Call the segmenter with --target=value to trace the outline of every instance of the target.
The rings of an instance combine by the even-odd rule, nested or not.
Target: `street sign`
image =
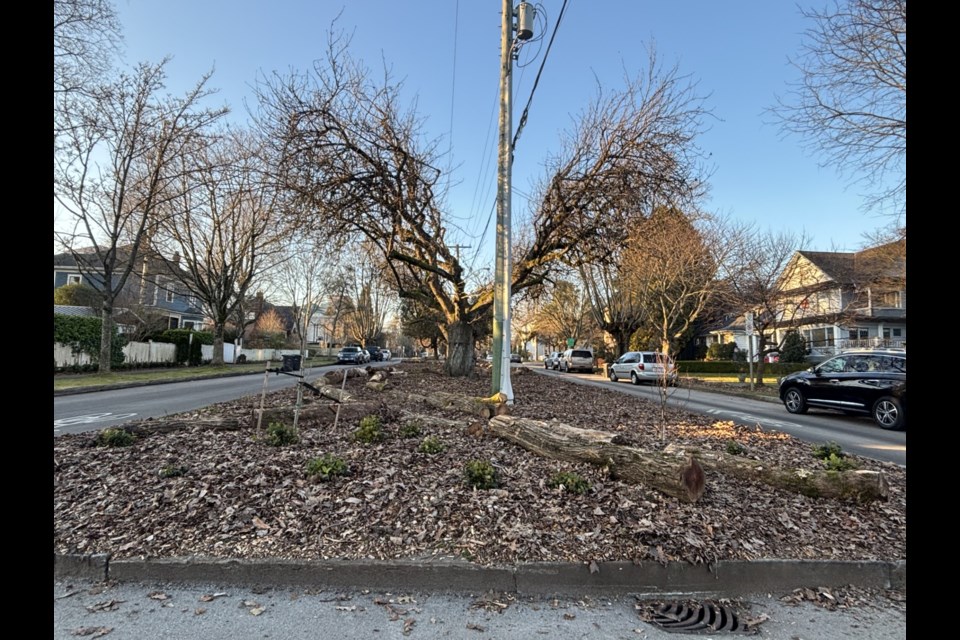
[[[754,332],[754,316],[753,312],[747,312],[745,315],[745,331],[748,335],[752,335]]]
[[[568,348],[573,348],[575,343],[575,339],[571,337],[566,340]]]

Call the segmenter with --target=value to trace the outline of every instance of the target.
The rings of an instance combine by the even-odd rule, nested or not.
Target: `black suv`
[[[871,416],[878,426],[885,429],[906,429],[906,352],[894,350],[851,350],[831,358],[807,370],[790,374],[779,380],[779,395],[789,413],[803,414],[811,407],[837,410],[851,414],[863,414]]]
[[[380,347],[376,345],[367,345],[366,348],[370,355],[371,361],[382,361],[382,352]]]

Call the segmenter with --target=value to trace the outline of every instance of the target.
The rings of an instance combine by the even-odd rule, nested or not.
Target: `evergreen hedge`
[[[85,368],[95,368],[99,360],[101,342],[102,322],[100,318],[90,317],[80,317],[54,314],[54,343],[60,343],[68,346],[76,353],[86,353],[94,364]],[[122,351],[126,341],[114,325],[111,352],[111,367],[122,365],[125,357]]]

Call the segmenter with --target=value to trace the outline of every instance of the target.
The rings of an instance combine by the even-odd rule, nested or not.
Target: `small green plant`
[[[433,436],[427,436],[420,444],[418,449],[421,453],[432,454],[436,454],[441,452],[445,449],[445,445],[437,438]]]
[[[123,447],[132,445],[136,438],[133,434],[121,428],[108,428],[103,430],[97,435],[96,442],[98,446],[117,447]]]
[[[384,436],[379,416],[375,415],[368,415],[361,419],[358,429],[354,432],[354,436],[357,441],[366,444],[370,444],[382,441]]]
[[[271,422],[266,429],[266,436],[265,441],[268,445],[277,447],[299,443],[299,437],[296,431],[293,427],[277,422]]]
[[[557,488],[562,487],[567,491],[578,494],[585,494],[590,488],[590,483],[576,473],[568,472],[558,472],[551,477],[548,484],[551,488]]]
[[[347,471],[347,464],[343,459],[330,454],[326,454],[320,457],[311,459],[306,466],[306,472],[308,476],[312,477],[324,482],[329,481],[332,477],[346,475]]]
[[[733,440],[728,440],[726,447],[726,452],[731,455],[742,455],[746,451],[745,447],[741,444]]]
[[[475,460],[468,462],[465,466],[465,480],[468,485],[480,489],[490,489],[498,486],[498,479],[495,467],[488,461]]]
[[[846,457],[839,444],[831,441],[814,447],[813,452],[814,457],[823,460],[827,460],[832,457],[841,458]]]
[[[420,423],[417,421],[411,421],[402,426],[399,433],[402,438],[413,438],[417,437],[421,434],[422,430]]]
[[[186,466],[169,464],[161,469],[159,473],[161,477],[168,478],[184,476],[188,470]]]
[[[831,453],[829,457],[824,459],[824,461],[828,470],[837,471],[846,471],[856,469],[857,465],[851,460],[845,456],[838,456]]]

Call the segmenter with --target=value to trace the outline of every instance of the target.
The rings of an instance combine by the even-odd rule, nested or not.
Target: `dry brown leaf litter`
[[[56,553],[109,553],[119,558],[192,556],[311,559],[356,558],[389,559],[457,557],[488,565],[528,562],[683,561],[700,564],[727,559],[901,560],[906,558],[906,471],[899,466],[855,457],[860,468],[884,471],[890,483],[890,499],[866,505],[810,498],[721,474],[710,474],[703,499],[687,505],[653,490],[612,479],[599,467],[548,460],[490,436],[467,436],[472,417],[411,402],[382,411],[387,440],[366,446],[353,439],[357,420],[337,424],[300,420],[300,444],[277,448],[256,440],[252,426],[238,431],[187,430],[141,437],[129,448],[90,447],[93,433],[56,436],[54,450],[54,544]],[[814,446],[781,433],[768,433],[669,408],[665,440],[661,440],[660,404],[519,369],[512,378],[516,401],[511,414],[619,433],[635,446],[658,451],[668,444],[723,452],[732,440],[745,448],[745,455],[772,465],[812,469],[823,465],[810,454]],[[489,374],[482,372],[476,379],[448,378],[433,364],[403,365],[409,375],[390,378],[390,388],[415,394],[442,391],[478,396],[489,396]],[[342,457],[348,463],[350,474],[322,484],[306,477],[305,463],[326,453]],[[498,472],[501,485],[493,490],[474,490],[463,482],[464,464],[475,459],[492,461]],[[418,438],[400,438],[400,409],[457,420],[462,428],[425,424]],[[261,398],[252,396],[197,411],[195,417],[249,416]],[[592,487],[584,496],[548,487],[549,478],[559,471],[579,473]],[[345,389],[359,400],[379,400],[383,395],[366,387],[364,378],[350,378]],[[439,438],[446,447],[440,454],[419,453],[418,446],[427,435]],[[288,390],[268,394],[268,406],[292,405],[295,393]],[[163,477],[162,468],[182,465],[187,471],[183,476]]]

